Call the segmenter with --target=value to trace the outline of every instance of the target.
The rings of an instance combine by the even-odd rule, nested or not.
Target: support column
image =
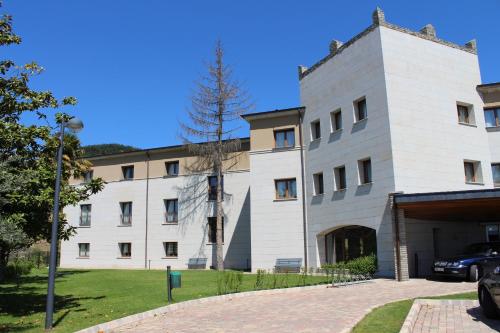
[[[408,257],[407,246],[406,227],[406,223],[404,213],[404,209],[397,208],[394,202],[393,194],[390,195],[392,209],[393,225],[394,258],[395,268],[395,276],[398,281],[404,281],[409,280]]]

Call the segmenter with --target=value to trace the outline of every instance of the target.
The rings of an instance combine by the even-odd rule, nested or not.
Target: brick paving
[[[417,300],[413,306],[417,312],[414,321],[407,331],[413,333],[446,333],[450,332],[457,333],[487,333],[500,331],[500,321],[488,319],[483,314],[478,301],[452,300]]]
[[[177,333],[192,332],[207,332],[211,333],[230,332],[257,332],[262,333],[271,332],[275,333],[280,332],[347,332],[374,307],[390,302],[403,299],[474,291],[477,287],[476,283],[458,282],[442,282],[414,279],[404,282],[397,282],[393,280],[379,279],[368,283],[335,288],[321,288],[301,290],[286,293],[261,295],[255,294],[240,298],[194,304],[186,308],[182,308],[151,318],[146,319],[116,328],[112,332],[173,332]]]

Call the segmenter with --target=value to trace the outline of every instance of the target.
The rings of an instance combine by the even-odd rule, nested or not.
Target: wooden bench
[[[300,271],[302,264],[302,259],[300,258],[279,258],[277,259],[276,260],[275,271],[278,273],[296,272],[296,273],[300,272]]]
[[[188,269],[204,269],[206,268],[207,258],[190,258],[188,262]]]

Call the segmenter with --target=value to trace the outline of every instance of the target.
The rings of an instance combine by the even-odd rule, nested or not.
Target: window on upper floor
[[[275,180],[276,198],[278,200],[290,199],[294,199],[297,198],[296,178],[292,178],[290,179],[281,179]]]
[[[466,124],[471,125],[475,124],[475,121],[473,111],[473,106],[469,104],[461,103],[457,103],[457,108],[458,122],[461,124]]]
[[[132,222],[132,202],[120,202],[121,215],[120,218],[120,225],[125,226],[130,226]]]
[[[371,160],[370,158],[366,158],[358,161],[358,167],[359,179],[360,185],[372,183],[372,171]]]
[[[84,183],[90,183],[93,178],[93,170],[88,170],[88,171],[84,173],[83,178]]]
[[[167,176],[178,176],[179,172],[179,161],[170,161],[165,163],[166,171]]]
[[[275,148],[283,148],[294,147],[295,145],[295,131],[292,127],[291,129],[277,130],[274,131],[275,144]]]
[[[212,244],[216,244],[217,240],[217,217],[208,217],[208,242]],[[224,243],[224,219],[222,216],[222,240]]]
[[[169,258],[173,258],[178,257],[178,242],[163,242],[164,249],[165,253],[165,257]]]
[[[346,171],[345,166],[341,166],[334,168],[334,170],[335,190],[338,191],[345,190],[346,188]]]
[[[465,183],[482,183],[481,164],[479,161],[466,160],[464,163]]]
[[[91,224],[91,204],[82,204],[84,205],[80,205],[81,210],[80,215],[80,220],[79,225],[82,226],[90,226]]]
[[[314,191],[314,195],[319,195],[324,194],[324,190],[323,173],[321,172],[322,173],[317,173],[313,175],[313,181]]]
[[[318,120],[311,122],[310,128],[311,132],[311,140],[317,140],[321,138],[321,126],[319,118]]]
[[[495,108],[497,109],[485,109],[484,111],[486,127],[500,127],[500,108]]]
[[[330,114],[331,126],[331,132],[334,132],[342,129],[342,114],[340,109],[338,109]]]
[[[122,168],[122,172],[123,180],[132,180],[134,177],[134,166],[132,165],[128,166],[123,166]]]
[[[492,166],[492,172],[494,185],[497,187],[500,187],[500,163],[492,163],[491,168]]]
[[[90,244],[88,243],[78,243],[79,253],[79,257],[82,258],[87,258],[89,257],[90,249]]]
[[[217,176],[208,176],[208,200],[211,201],[216,201],[217,199]],[[221,191],[222,201],[224,198],[224,177],[222,177],[221,182]]]
[[[131,244],[130,242],[127,242],[123,243],[118,243],[119,247],[120,255],[120,257],[125,258],[130,258],[131,256]]]
[[[358,99],[358,100],[354,102],[355,120],[357,122],[358,122],[367,118],[367,105],[366,98],[362,97],[364,98]]]
[[[165,208],[165,223],[177,223],[178,221],[178,199],[166,199],[168,200],[164,200]]]

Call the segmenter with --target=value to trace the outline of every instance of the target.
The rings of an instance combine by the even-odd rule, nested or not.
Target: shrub
[[[239,271],[224,271],[218,273],[217,278],[217,282],[218,294],[220,295],[232,293],[236,293],[240,291],[243,280],[243,273]]]
[[[258,269],[257,271],[256,280],[254,285],[254,289],[257,290],[263,289],[265,280],[266,271],[262,269]]]
[[[333,279],[334,274],[339,272],[348,271],[349,275],[355,275],[372,276],[376,272],[377,268],[377,260],[376,255],[372,254],[367,256],[361,257],[345,262],[340,262],[333,264],[327,264],[322,266],[327,276],[331,275]]]
[[[34,265],[31,261],[23,259],[18,259],[9,263],[6,268],[5,272],[5,276],[6,280],[12,280],[16,279],[19,284],[19,278],[24,275],[28,275],[34,267]]]

